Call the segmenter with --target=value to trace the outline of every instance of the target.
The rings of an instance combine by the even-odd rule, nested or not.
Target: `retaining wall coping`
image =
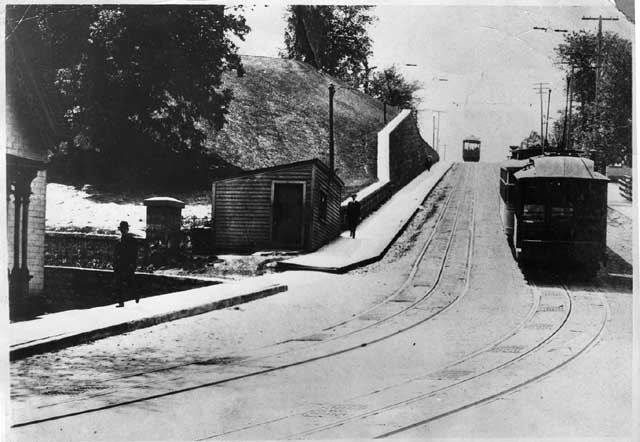
[[[390,154],[389,150],[390,148],[389,143],[390,134],[411,114],[411,110],[407,109],[404,109],[390,122],[379,132],[377,136],[378,140],[377,145],[377,178],[383,183],[390,181]]]
[[[373,183],[357,192],[357,201],[361,201],[365,198],[373,194],[382,188],[390,182],[388,181],[377,181]],[[341,207],[346,207],[351,200],[350,196],[341,203]]]
[[[402,109],[398,115],[387,124],[384,128],[380,130],[379,134],[387,135],[394,131],[400,124],[405,118],[411,114],[411,109]]]
[[[362,189],[356,194],[358,201],[376,192],[390,182],[390,177],[389,136],[411,113],[411,109],[404,109],[395,117],[381,130],[377,133],[378,141],[377,147],[378,153],[378,176],[379,180]],[[350,198],[346,198],[340,205],[344,207],[348,205]]]
[[[113,234],[106,234],[77,232],[52,231],[48,230],[44,233],[49,236],[69,237],[84,238],[109,239],[118,239],[121,235]]]

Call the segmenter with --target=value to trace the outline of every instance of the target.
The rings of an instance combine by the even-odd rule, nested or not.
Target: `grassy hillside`
[[[383,126],[383,104],[364,94],[350,89],[345,85],[330,77],[320,73],[306,64],[291,60],[263,57],[243,56],[242,60],[246,72],[243,77],[237,77],[234,72],[226,74],[225,85],[233,90],[234,96],[225,126],[219,133],[212,132],[207,146],[225,161],[247,170],[315,158],[319,158],[328,164],[329,108],[329,85],[332,81],[337,88],[334,100],[334,125],[336,156],[336,166],[339,176],[345,181],[348,189],[360,187],[376,180],[376,134]]]

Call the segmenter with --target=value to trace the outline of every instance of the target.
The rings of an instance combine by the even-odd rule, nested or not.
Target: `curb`
[[[101,328],[60,337],[53,337],[47,341],[34,344],[16,344],[16,348],[10,350],[9,359],[13,361],[38,354],[49,352],[132,331],[153,326],[158,324],[209,312],[215,310],[221,309],[267,297],[288,290],[288,285],[274,284],[258,291],[247,293],[185,309],[133,320]]]
[[[419,209],[420,205],[418,205],[390,241],[383,249],[380,254],[358,261],[346,265],[341,267],[326,267],[308,266],[301,264],[278,262],[276,269],[280,271],[291,270],[300,270],[315,271],[338,274],[343,274],[360,267],[366,266],[382,259],[392,245],[406,229],[415,216]],[[440,182],[451,170],[453,163],[450,163],[450,165],[435,182],[429,191],[425,194],[424,199],[426,199]]]

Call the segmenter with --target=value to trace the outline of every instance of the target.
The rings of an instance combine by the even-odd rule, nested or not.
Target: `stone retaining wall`
[[[439,161],[439,156],[421,136],[417,125],[416,116],[413,111],[405,118],[398,125],[389,135],[389,163],[390,181],[393,188],[393,194],[420,174],[427,168],[427,156],[431,157],[432,165]]]
[[[379,181],[358,192],[358,200],[361,204],[361,219],[365,218],[387,201],[395,193],[427,169],[427,157],[431,157],[431,166],[439,161],[439,156],[421,136],[418,129],[415,112],[405,110],[393,120],[379,133],[377,165]],[[346,214],[346,208],[351,196],[347,194],[341,206],[342,229],[347,229]]]
[[[56,266],[45,266],[45,289],[39,306],[40,314],[75,309],[81,309],[112,304],[117,302],[113,292],[113,272],[109,270],[103,270]],[[184,277],[151,274],[146,273],[135,273],[135,292],[141,298],[191,289],[220,283],[219,281]]]
[[[77,233],[56,232],[46,232],[45,243],[45,264],[96,269],[111,269],[115,244],[119,237],[118,235],[108,235]],[[137,238],[138,248],[138,267],[145,265],[147,254],[147,239]]]

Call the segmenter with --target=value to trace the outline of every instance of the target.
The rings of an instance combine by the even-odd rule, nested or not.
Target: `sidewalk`
[[[451,162],[437,162],[429,172],[425,171],[405,186],[380,208],[365,219],[358,227],[355,239],[350,239],[348,231],[343,232],[339,238],[312,253],[287,260],[278,263],[278,268],[296,270],[312,270],[339,273],[343,273],[357,267],[379,260],[416,211],[422,202],[452,166]]]
[[[37,319],[11,323],[9,329],[10,360],[20,359],[32,355],[47,352],[130,331],[247,302],[289,290],[287,285],[276,283],[272,274],[241,281],[221,284],[162,295],[144,298],[137,304],[133,301],[128,301],[124,308],[115,308],[113,304],[107,306],[81,310],[72,310],[45,315]]]
[[[632,220],[634,214],[633,205],[631,201],[627,200],[620,195],[619,188],[617,183],[608,183],[608,194],[607,203],[608,207],[619,212]]]
[[[138,305],[133,301],[127,301],[125,308],[116,308],[112,305],[80,310],[73,310],[44,315],[36,319],[11,323],[9,329],[10,360],[14,360],[132,331],[138,329],[243,303],[273,295],[288,290],[288,284],[301,285],[303,280],[314,280],[315,276],[293,272],[297,274],[269,274],[240,281],[220,284],[156,296],[143,298]],[[357,239],[351,239],[348,232],[316,252],[280,263],[285,268],[304,270],[318,270],[341,273],[381,258],[394,239],[402,230],[424,199],[449,169],[453,163],[437,163],[431,170],[420,175],[402,189],[380,208],[364,220],[357,230]]]

